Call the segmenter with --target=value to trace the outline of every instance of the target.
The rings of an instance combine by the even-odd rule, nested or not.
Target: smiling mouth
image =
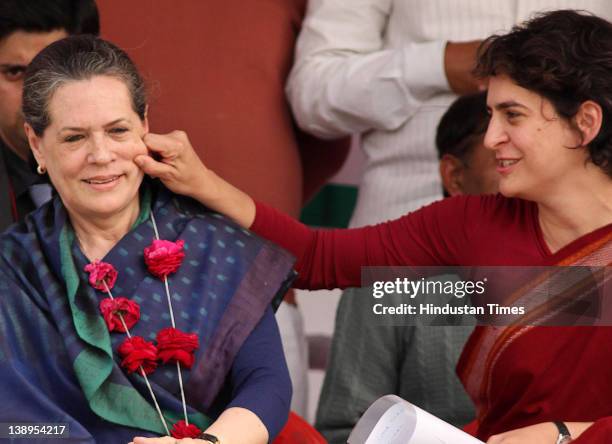
[[[511,166],[517,163],[521,159],[498,159],[498,166],[502,168],[506,168]]]
[[[122,175],[114,175],[116,176],[111,176],[100,178],[84,179],[83,181],[89,184],[96,185],[98,185],[107,184],[118,180]]]

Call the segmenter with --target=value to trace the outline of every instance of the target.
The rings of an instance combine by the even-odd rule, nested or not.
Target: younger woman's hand
[[[191,197],[211,209],[227,216],[245,228],[249,228],[255,217],[255,203],[248,195],[225,181],[210,170],[206,168],[194,150],[186,134],[181,131],[174,131],[165,135],[147,133],[142,139],[150,151],[150,155],[141,155],[134,157],[134,161],[146,174],[160,179],[166,187],[175,193]]]
[[[555,425],[551,421],[513,430],[490,437],[486,444],[555,444],[558,436],[558,431]]]
[[[193,197],[205,186],[209,172],[200,159],[193,148],[186,134],[181,131],[174,131],[164,135],[149,133],[143,136],[143,140],[151,155],[140,155],[135,157],[134,161],[144,172],[150,176],[158,178],[163,182],[165,186],[175,193]]]

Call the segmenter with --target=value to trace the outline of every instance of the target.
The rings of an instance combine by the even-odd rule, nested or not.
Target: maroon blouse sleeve
[[[323,288],[341,288],[360,286],[361,266],[430,266],[453,265],[458,263],[462,252],[466,250],[469,234],[466,230],[468,214],[476,202],[467,198],[453,198],[435,203],[395,220],[368,227],[351,229],[318,230],[312,229],[260,202],[256,203],[256,216],[251,230],[289,250],[297,258],[296,269],[299,274],[295,287],[300,288],[316,289]]]

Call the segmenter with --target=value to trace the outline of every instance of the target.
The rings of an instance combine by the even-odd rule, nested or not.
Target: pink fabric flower
[[[121,314],[128,329],[132,328],[138,321],[140,317],[140,306],[135,302],[123,297],[120,297],[113,299],[109,297],[101,300],[99,306],[107,326],[110,332],[115,331],[125,333],[126,331],[119,315]]]
[[[134,336],[130,338],[126,338],[118,348],[118,352],[122,359],[121,365],[130,373],[137,371],[141,365],[145,373],[148,374],[152,373],[157,367],[157,350],[155,346],[152,342],[145,341],[142,337]]]
[[[97,260],[85,266],[84,270],[89,273],[89,284],[97,290],[106,291],[104,284],[105,281],[109,290],[113,288],[117,278],[117,271],[111,264]]]
[[[195,359],[194,354],[195,350],[199,347],[199,340],[197,335],[185,333],[175,328],[169,327],[159,331],[157,335],[157,343],[158,357],[163,363],[174,362],[178,361],[183,366],[188,369],[192,367]]]
[[[196,438],[201,435],[202,431],[198,427],[193,424],[187,425],[183,419],[175,423],[170,433],[175,439],[190,438]]]
[[[184,241],[180,240],[175,242],[164,240],[153,240],[152,244],[144,249],[144,259],[150,273],[161,279],[166,278],[169,274],[174,273],[180,267],[185,255],[183,251]]]

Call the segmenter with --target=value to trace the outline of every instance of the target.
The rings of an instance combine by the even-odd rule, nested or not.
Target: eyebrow
[[[60,132],[65,131],[81,131],[85,130],[85,128],[79,127],[64,127],[59,130]],[[114,125],[123,121],[128,122],[128,119],[124,118],[120,118],[103,125],[105,127],[109,127]]]
[[[509,100],[511,101],[507,101],[496,104],[494,107],[497,110],[503,110],[514,107],[518,107],[526,109],[528,109],[526,106],[520,103],[513,100]]]

